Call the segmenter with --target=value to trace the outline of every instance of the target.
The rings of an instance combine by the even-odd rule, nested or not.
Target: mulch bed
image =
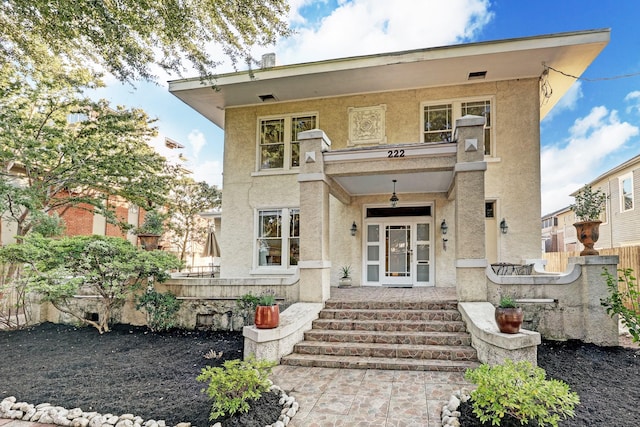
[[[571,390],[579,393],[581,404],[576,407],[576,416],[559,423],[564,427],[608,426],[633,427],[640,425],[640,350],[636,344],[630,346],[628,339],[625,343],[629,347],[602,347],[573,340],[565,342],[545,341],[538,348],[538,365],[546,371],[547,377],[561,380],[569,384]],[[459,408],[462,413],[461,427],[476,427],[483,426],[472,413],[470,404],[464,404]],[[501,427],[522,426],[518,420],[504,421]],[[525,424],[530,427],[537,426],[536,423]]]
[[[95,329],[45,323],[22,331],[0,331],[0,400],[10,396],[32,404],[47,403],[69,409],[78,407],[85,411],[118,414],[131,413],[144,419],[165,420],[169,427],[181,422],[191,422],[192,426],[203,427],[210,425],[208,418],[211,406],[207,396],[200,391],[207,385],[195,380],[205,366],[220,366],[225,360],[243,358],[243,337],[241,332],[179,331],[165,333],[150,333],[147,328],[116,324],[112,331],[101,335]],[[269,393],[257,402],[253,402],[251,411],[247,414],[223,421],[223,426],[264,426],[276,422],[283,407],[277,405],[278,396]],[[208,359],[203,356],[211,350],[223,353],[219,359]]]
[[[20,401],[36,404],[45,402],[70,409],[79,407],[86,411],[118,414],[132,413],[145,419],[164,419],[169,426],[188,421],[195,427],[209,426],[210,401],[201,391],[206,385],[195,380],[204,366],[220,366],[225,360],[242,358],[243,338],[240,332],[174,331],[167,333],[152,333],[143,327],[116,325],[111,332],[100,335],[95,329],[45,323],[32,328],[16,331],[0,331],[0,400],[13,395]],[[582,403],[576,408],[576,417],[561,423],[564,427],[601,426],[633,427],[640,424],[640,351],[636,345],[632,348],[617,347],[605,348],[576,341],[562,342],[544,341],[538,350],[539,365],[546,370],[548,376],[566,381],[579,395]],[[223,426],[263,427],[276,421],[281,411],[275,395],[269,393],[253,404],[249,414],[222,421]],[[211,350],[223,353],[219,359],[207,359],[203,356]],[[480,426],[472,420],[463,420],[463,427]]]

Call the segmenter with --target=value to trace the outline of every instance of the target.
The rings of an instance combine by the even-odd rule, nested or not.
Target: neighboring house
[[[426,286],[457,287],[460,299],[486,300],[486,294],[465,294],[467,287],[483,288],[487,263],[502,262],[516,263],[540,258],[540,122],[576,80],[570,76],[580,76],[609,41],[609,30],[594,30],[381,54],[259,69],[216,76],[213,86],[197,78],[172,81],[168,90],[225,131],[222,217],[225,225],[220,236],[222,278],[296,277],[299,272],[301,301],[326,300],[330,285],[337,285],[341,266],[351,265],[355,286]],[[567,74],[548,71],[547,66]]]
[[[576,217],[569,207],[566,207],[547,215],[542,218],[542,253],[555,252],[575,251],[578,250],[578,242],[575,228],[572,224],[576,222]]]
[[[587,184],[594,189],[599,189],[607,195],[606,209],[601,216],[602,223],[599,228],[599,238],[594,247],[598,249],[640,245],[640,212],[637,195],[640,194],[640,155],[636,156],[606,172]],[[574,213],[568,208],[543,217],[543,241],[546,235],[545,221],[551,217],[556,217],[558,233],[565,233],[563,242],[559,243],[556,250],[545,250],[545,252],[567,252],[581,250],[582,246],[577,241],[575,229],[573,225],[577,220]]]
[[[93,213],[93,206],[82,204],[78,206],[71,206],[53,210],[64,220],[65,228],[64,236],[87,235],[99,235],[123,237],[135,245],[139,244],[137,236],[131,232],[124,232],[116,225],[108,223],[105,217]],[[114,207],[115,214],[119,221],[130,224],[133,228],[139,226],[144,220],[145,211],[130,203],[112,195],[107,202]],[[178,165],[182,173],[186,175],[193,173],[183,166],[185,160],[181,154],[174,154],[172,150],[179,150],[185,147],[174,140],[165,137],[164,145],[168,150],[168,160],[171,164]],[[0,245],[14,244],[17,231],[16,224],[5,217],[0,217]],[[11,176],[15,185],[20,185],[24,175],[24,168],[12,163],[5,166],[6,176]],[[83,117],[75,116],[69,118],[70,124],[79,120]]]

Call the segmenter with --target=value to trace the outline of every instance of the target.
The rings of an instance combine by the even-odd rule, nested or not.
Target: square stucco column
[[[329,149],[331,142],[323,131],[315,129],[299,133],[298,138],[300,142],[300,171],[298,177],[300,188],[300,259],[298,265],[300,273],[300,293],[299,298],[301,302],[324,302],[330,297],[330,270],[331,266],[329,248],[329,187],[327,178],[324,173],[323,152]]]
[[[477,116],[464,116],[456,121],[456,132],[458,144],[457,151],[457,162],[455,168],[455,184],[456,228],[455,244],[456,250],[456,269],[457,297],[460,302],[473,301],[487,301],[487,291],[485,269],[487,265],[485,250],[485,194],[484,177],[487,166],[484,160],[484,128],[485,118]]]

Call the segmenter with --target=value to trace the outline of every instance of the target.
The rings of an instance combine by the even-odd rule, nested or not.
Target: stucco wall
[[[486,198],[496,200],[498,220],[504,217],[509,225],[509,234],[498,236],[498,256],[500,262],[520,262],[524,259],[538,257],[540,252],[540,166],[538,81],[534,79],[494,83],[483,83],[437,88],[426,88],[389,93],[378,93],[285,103],[271,103],[249,107],[227,109],[225,119],[224,185],[223,212],[225,225],[221,233],[221,277],[248,277],[253,267],[255,208],[299,207],[299,193],[296,172],[265,175],[256,172],[257,117],[285,114],[314,112],[318,114],[318,125],[332,141],[331,150],[347,148],[348,130],[348,108],[386,104],[386,128],[387,144],[419,142],[421,129],[421,102],[482,97],[494,97],[492,116],[494,128],[496,158],[490,158],[486,176]],[[337,281],[338,268],[350,263],[354,268],[354,283],[361,283],[361,268],[362,206],[367,203],[388,203],[386,188],[384,194],[354,199],[349,207],[332,198],[331,207],[332,284]],[[455,283],[453,228],[449,232],[448,252],[443,252],[439,224],[443,215],[453,218],[453,208],[443,195],[404,195],[403,201],[437,202],[434,211],[434,232],[437,284],[451,286]],[[354,220],[358,225],[359,231],[355,238],[350,236],[349,229]]]

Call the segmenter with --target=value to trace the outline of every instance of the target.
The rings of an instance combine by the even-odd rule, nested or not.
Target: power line
[[[570,74],[556,69],[545,64],[543,64],[546,69],[554,71],[567,77],[588,82],[604,81],[621,79],[626,78],[640,76],[640,72],[614,76],[610,77],[590,78],[581,77]]]

